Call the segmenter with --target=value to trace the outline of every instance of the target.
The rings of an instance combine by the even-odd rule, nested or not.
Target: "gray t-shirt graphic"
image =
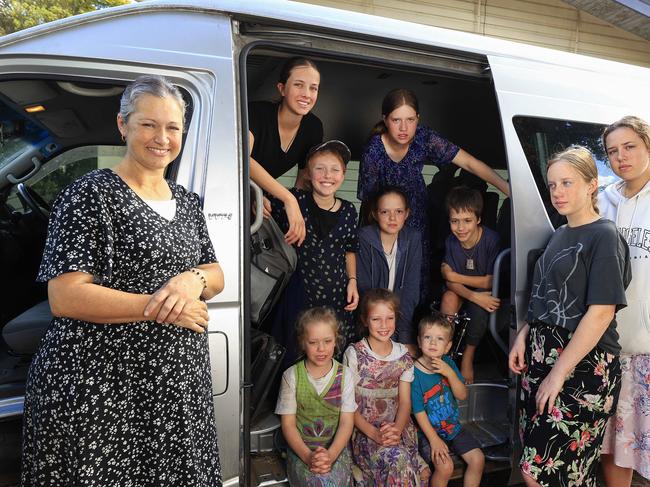
[[[545,250],[536,262],[527,317],[529,323],[539,321],[574,331],[590,305],[607,304],[615,304],[617,311],[626,305],[625,290],[631,278],[629,250],[625,241],[618,232],[614,223],[603,218],[594,222],[576,227],[563,226],[557,229],[549,241]],[[616,321],[614,318],[597,345],[606,351],[618,355],[620,351],[616,329]]]

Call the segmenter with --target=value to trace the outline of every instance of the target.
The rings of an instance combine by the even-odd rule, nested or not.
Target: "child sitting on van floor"
[[[358,408],[354,416],[355,428],[352,439],[352,452],[354,461],[359,469],[359,478],[355,478],[357,487],[392,486],[426,486],[430,475],[430,468],[418,453],[416,428],[411,418],[411,385],[414,371],[413,360],[406,346],[391,340],[396,328],[396,321],[399,314],[399,299],[396,294],[386,289],[372,289],[365,292],[361,300],[359,316],[365,338],[349,346],[344,355],[344,363],[350,367],[358,381],[356,385],[356,397]]]
[[[499,308],[500,300],[490,294],[492,283],[492,270],[499,251],[499,238],[497,233],[480,224],[483,205],[481,194],[476,190],[461,186],[452,189],[448,195],[446,202],[451,232],[445,243],[445,254],[441,270],[447,289],[443,294],[440,311],[445,314],[450,315],[457,313],[463,305],[470,319],[466,335],[466,346],[462,357],[461,370],[466,382],[470,384],[474,382],[473,362],[476,349],[486,331],[489,313],[494,312]]]
[[[295,188],[291,189],[297,200],[305,220],[307,232],[304,242],[297,248],[298,264],[275,311],[272,327],[272,334],[287,350],[284,364],[292,364],[297,355],[294,323],[299,313],[305,309],[317,306],[328,306],[333,308],[341,323],[342,346],[345,346],[356,339],[353,315],[359,300],[356,271],[357,233],[357,212],[352,203],[337,197],[336,192],[343,182],[351,152],[343,142],[332,140],[313,147],[307,154],[306,169],[312,188],[310,192]],[[272,204],[274,218],[285,231],[289,224],[280,202],[276,199]]]
[[[284,372],[275,413],[281,416],[282,431],[289,446],[287,461],[289,485],[303,487],[347,486],[352,484],[351,468],[352,462],[348,444],[354,427],[354,413],[357,408],[355,397],[355,382],[352,370],[333,359],[339,335],[339,325],[336,314],[330,308],[318,307],[303,311],[298,321],[296,333],[304,358]]]
[[[467,389],[463,378],[452,359],[447,354],[451,348],[454,331],[453,323],[440,313],[435,312],[420,321],[418,328],[418,343],[422,353],[415,363],[415,375],[411,391],[413,413],[421,429],[419,436],[419,446],[421,455],[432,462],[433,474],[430,480],[430,487],[440,487],[445,486],[453,473],[454,465],[449,455],[449,447],[468,464],[463,481],[464,487],[479,487],[484,465],[484,456],[476,439],[467,431],[462,429],[459,419],[459,412],[457,400],[464,400],[467,396]]]

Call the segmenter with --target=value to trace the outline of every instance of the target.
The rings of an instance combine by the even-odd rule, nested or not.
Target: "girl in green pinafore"
[[[335,313],[331,308],[318,307],[305,310],[298,319],[297,334],[298,342],[305,356],[284,372],[275,413],[281,416],[282,431],[289,446],[287,461],[288,480],[291,486],[326,487],[352,486],[352,461],[348,445],[354,427],[354,413],[357,407],[355,399],[355,381],[351,370],[333,359],[334,353],[339,336],[339,324]]]

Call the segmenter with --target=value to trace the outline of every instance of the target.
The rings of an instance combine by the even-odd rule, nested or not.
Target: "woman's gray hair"
[[[155,75],[144,75],[139,77],[126,87],[121,97],[119,114],[126,124],[130,115],[135,111],[137,102],[140,97],[144,95],[152,95],[161,98],[168,96],[177,101],[181,109],[183,126],[185,128],[185,120],[186,104],[179,89],[163,76]]]

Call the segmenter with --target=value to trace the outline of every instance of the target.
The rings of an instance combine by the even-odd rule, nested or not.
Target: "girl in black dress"
[[[185,105],[179,90],[162,77],[143,75],[125,89],[116,122],[127,147],[125,158],[113,168],[93,171],[64,189],[54,204],[38,280],[48,282],[48,297],[54,318],[31,365],[25,399],[22,486],[175,486],[213,487],[222,485],[213,408],[207,336],[208,316],[205,301],[223,290],[223,276],[210,240],[198,196],[163,178],[166,166],[178,156],[181,148]]]
[[[359,301],[356,272],[357,232],[357,213],[353,204],[336,196],[336,192],[343,182],[350,153],[346,145],[339,141],[328,141],[312,149],[307,156],[307,169],[312,188],[310,192],[294,188],[290,190],[296,197],[306,221],[307,235],[303,245],[298,248],[298,265],[277,307],[273,322],[273,336],[286,347],[285,364],[290,365],[297,357],[297,343],[295,335],[295,326],[299,313],[305,309],[318,306],[326,306],[334,309],[341,323],[340,333],[342,345],[346,346],[356,339],[353,313]],[[273,214],[283,229],[289,224],[274,200]]]
[[[607,419],[615,411],[620,385],[619,345],[616,330],[615,312],[626,304],[625,289],[630,280],[628,248],[613,222],[599,217],[596,201],[598,175],[594,159],[586,148],[573,147],[554,156],[548,163],[547,178],[552,204],[561,215],[566,216],[568,223],[556,230],[536,264],[526,324],[518,333],[509,356],[509,366],[514,373],[521,374],[521,401],[520,422],[523,450],[520,466],[526,486],[568,487],[574,485],[596,486],[595,473]]]

